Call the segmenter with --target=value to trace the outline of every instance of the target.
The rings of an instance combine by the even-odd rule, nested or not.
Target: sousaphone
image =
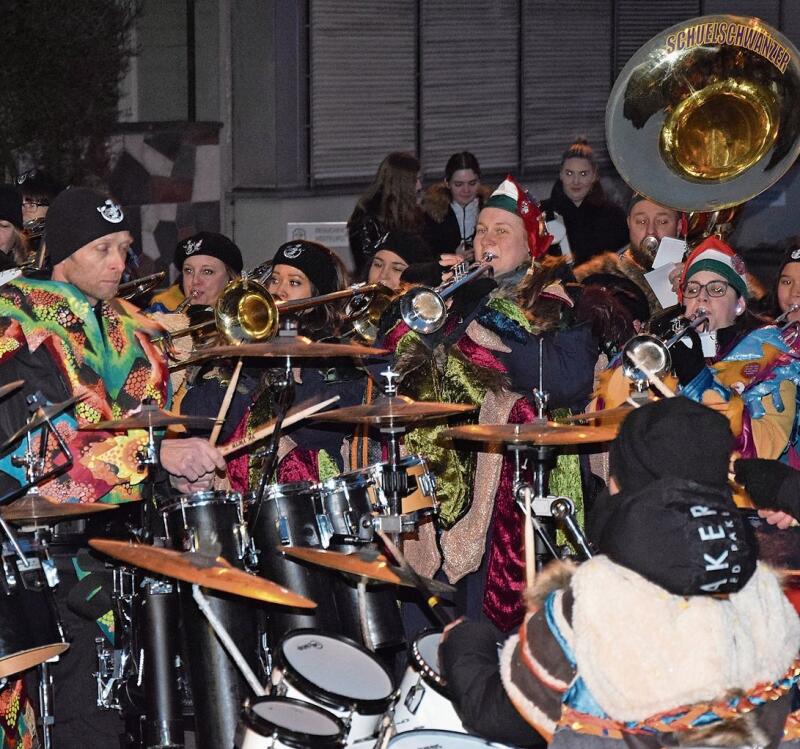
[[[682,22],[653,37],[634,54],[619,76],[611,92],[606,111],[606,136],[609,153],[621,177],[635,190],[662,205],[689,212],[716,212],[745,202],[771,186],[792,166],[800,151],[800,53],[784,35],[759,19],[726,15],[710,15]]]

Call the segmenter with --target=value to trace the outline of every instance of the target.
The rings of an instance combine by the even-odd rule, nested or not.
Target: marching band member
[[[590,392],[597,347],[588,326],[545,332],[528,316],[538,297],[552,292],[558,306],[570,303],[559,283],[543,290],[541,257],[545,254],[552,238],[544,231],[538,206],[510,176],[491,195],[478,217],[475,240],[475,257],[491,263],[495,280],[481,279],[466,285],[455,294],[444,327],[437,333],[422,336],[410,330],[406,322],[396,322],[378,344],[393,351],[401,379],[401,391],[418,399],[478,404],[480,423],[525,422],[536,414],[527,398],[535,387],[550,392],[550,407],[581,406]],[[413,429],[405,435],[405,451],[424,455],[437,475],[438,529],[429,523],[419,526],[419,539],[406,541],[405,552],[416,569],[431,578],[441,567],[451,582],[461,581],[467,609],[479,615],[484,597],[484,579],[490,570],[484,609],[496,625],[507,630],[521,614],[519,598],[522,587],[521,546],[519,535],[519,519],[510,490],[510,466],[503,467],[502,456],[480,453],[477,458],[444,446],[436,440],[443,425]]]
[[[366,279],[367,283],[381,283],[395,291],[399,289],[403,281],[404,273],[409,267],[428,261],[430,256],[426,248],[417,241],[413,235],[398,230],[394,230],[387,233],[379,243],[369,263]]]
[[[22,231],[23,224],[22,213],[22,199],[19,191],[15,185],[0,185],[0,269],[7,269],[20,266],[28,260],[29,249]]]
[[[166,408],[170,395],[165,361],[149,337],[160,330],[130,304],[115,297],[132,238],[127,221],[120,207],[101,194],[86,188],[71,188],[57,197],[48,213],[46,242],[53,266],[52,280],[17,279],[0,289],[0,381],[26,380],[22,390],[5,401],[0,417],[0,436],[5,439],[22,426],[29,413],[24,397],[40,390],[50,403],[80,395],[84,397],[75,407],[75,418],[65,413],[54,420],[73,455],[73,467],[39,487],[54,502],[119,503],[140,499],[146,474],[137,461],[137,453],[145,441],[145,431],[118,432],[78,431],[80,425],[124,417],[135,411],[146,399]],[[107,747],[118,741],[119,719],[92,709],[96,701],[96,683],[91,674],[96,663],[94,640],[98,626],[72,614],[65,605],[60,611],[74,638],[71,649],[57,666],[56,689],[59,714],[54,733],[56,744]],[[217,468],[225,468],[221,454],[201,439],[164,441],[160,450],[161,464],[179,488],[206,486]],[[6,492],[24,480],[24,470],[11,460],[23,451],[18,445],[0,461],[0,484]],[[71,559],[58,560],[60,577],[58,598],[66,602],[78,579]],[[53,446],[45,459],[45,469],[64,461]]]
[[[451,624],[439,652],[445,678],[464,726],[492,740],[530,746],[540,734],[552,747],[613,746],[719,745],[725,743],[778,747],[792,703],[793,688],[800,675],[800,620],[783,593],[778,575],[758,561],[752,530],[737,512],[727,483],[731,433],[726,418],[680,396],[645,405],[628,416],[611,448],[611,482],[596,529],[595,541],[601,553],[576,569],[556,562],[527,594],[528,612],[520,632],[507,640],[499,657],[493,632],[473,622]]]

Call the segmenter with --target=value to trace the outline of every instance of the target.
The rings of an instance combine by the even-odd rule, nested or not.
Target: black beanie
[[[0,220],[11,222],[17,229],[22,229],[22,196],[16,186],[12,185],[0,185]]]
[[[322,295],[330,293],[337,290],[338,276],[336,270],[336,262],[332,251],[320,243],[304,240],[298,240],[285,243],[278,248],[272,261],[273,266],[280,264],[291,266],[303,272],[316,289],[317,294]]]
[[[413,265],[429,261],[433,259],[426,246],[421,242],[419,238],[409,233],[395,230],[387,233],[377,244],[375,248],[375,252],[382,250],[391,251],[400,257],[409,265]]]
[[[111,199],[93,189],[82,187],[74,187],[61,192],[52,203],[47,214],[44,239],[52,266],[59,264],[85,245],[103,236],[124,231],[130,231],[130,227],[120,206]]]
[[[717,487],[727,486],[729,464],[733,440],[728,421],[722,414],[682,396],[665,398],[634,410],[624,421],[617,437],[611,445],[609,455],[609,474],[615,477],[620,488],[623,492],[634,492],[663,477],[675,477],[693,480],[706,485]]]
[[[173,262],[180,272],[187,257],[198,255],[210,256],[218,259],[228,266],[237,274],[242,272],[244,266],[241,251],[235,243],[222,234],[206,231],[195,234],[180,242],[177,246]]]

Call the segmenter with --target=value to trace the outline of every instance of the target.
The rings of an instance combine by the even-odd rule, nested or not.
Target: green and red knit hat
[[[699,271],[706,270],[713,272],[723,277],[736,291],[741,296],[747,299],[748,293],[745,274],[746,270],[743,259],[727,244],[719,238],[712,236],[706,239],[695,248],[686,259],[682,276],[680,282],[681,291],[689,279]]]
[[[506,178],[497,188],[483,206],[503,209],[520,217],[523,221],[528,238],[528,248],[531,258],[535,260],[544,255],[553,241],[553,237],[548,233],[545,223],[545,218],[537,201],[509,174]]]

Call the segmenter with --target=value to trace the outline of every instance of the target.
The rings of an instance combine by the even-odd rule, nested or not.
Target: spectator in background
[[[356,277],[362,275],[374,250],[388,231],[401,230],[422,240],[424,225],[423,214],[418,204],[418,195],[421,189],[419,160],[411,154],[403,152],[392,152],[382,161],[373,181],[360,198],[348,222],[349,242],[353,257]]]
[[[477,217],[491,191],[481,185],[481,173],[478,161],[474,155],[467,150],[451,155],[446,165],[444,180],[432,186],[426,191],[422,201],[422,208],[425,213],[426,237],[430,246],[435,253],[458,253],[462,254],[471,249],[475,233]]]
[[[542,202],[542,207],[549,221],[557,214],[561,216],[566,227],[569,246],[575,265],[586,261],[598,254],[611,250],[618,250],[624,245],[628,237],[623,210],[606,197],[599,179],[599,170],[595,154],[585,139],[577,139],[562,155],[559,179],[553,187],[550,199]]]

